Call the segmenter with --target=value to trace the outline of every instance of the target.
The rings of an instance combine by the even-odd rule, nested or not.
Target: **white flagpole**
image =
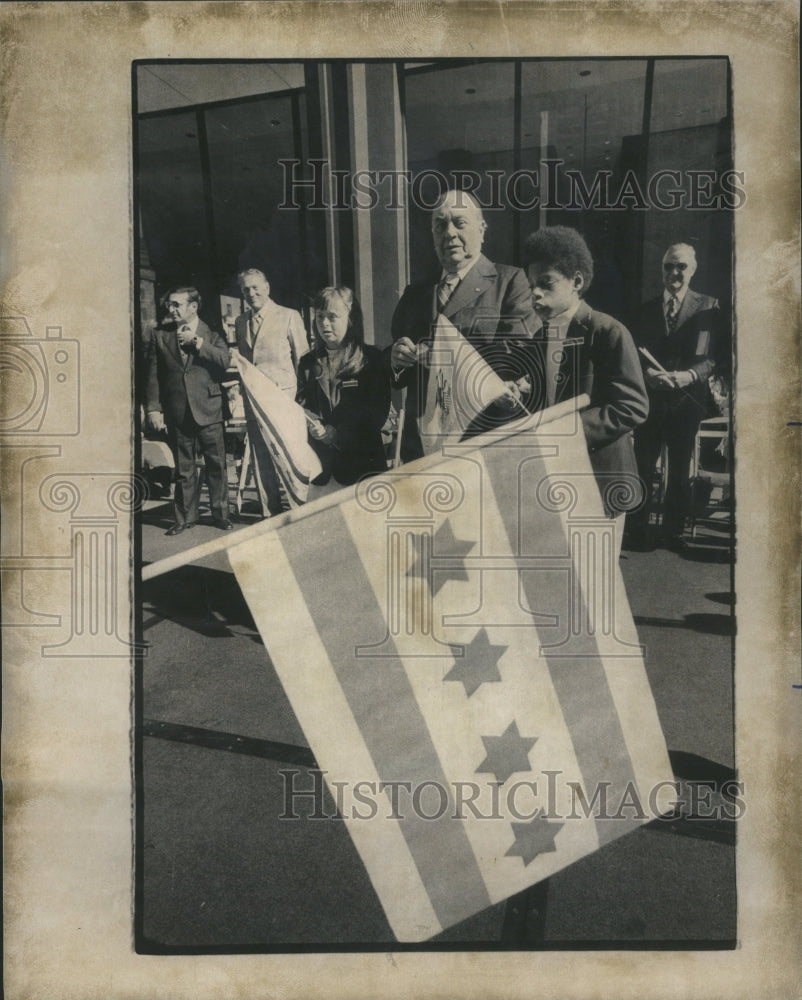
[[[395,447],[395,452],[393,462],[393,468],[397,468],[401,466],[401,460],[400,456],[401,452],[402,437],[404,428],[405,420],[407,396],[407,389],[403,388],[401,395],[401,403],[397,420],[397,433]]]
[[[675,380],[672,376],[653,356],[645,347],[638,347],[639,353],[662,374],[668,377],[674,384],[676,389],[678,387]],[[681,393],[706,412],[706,407],[693,396],[684,389],[678,389]]]
[[[142,572],[143,582],[243,543],[305,517],[319,510],[343,502],[342,490],[337,490],[310,503],[256,523],[162,559],[143,567]],[[526,431],[534,431],[577,410],[587,407],[590,402],[588,395],[584,394],[578,397],[571,398],[545,410],[520,418],[509,425],[511,436]],[[442,454],[435,452],[414,462],[416,469],[421,470],[441,462]],[[468,442],[478,448],[487,443],[499,440],[500,430],[488,435],[480,435]],[[354,488],[344,487],[345,491]]]

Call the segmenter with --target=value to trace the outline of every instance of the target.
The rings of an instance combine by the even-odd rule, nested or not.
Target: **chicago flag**
[[[615,553],[613,522],[605,517],[577,412],[564,403],[558,420],[525,418],[490,437],[474,438],[310,504],[257,538],[229,549],[230,560],[272,660],[398,940],[423,941],[490,905],[505,899],[654,818],[662,810],[655,792],[673,779]]]

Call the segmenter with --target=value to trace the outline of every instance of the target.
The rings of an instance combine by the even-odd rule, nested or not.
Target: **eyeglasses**
[[[663,263],[663,271],[670,271],[676,269],[683,271],[687,270],[688,266],[686,263]]]

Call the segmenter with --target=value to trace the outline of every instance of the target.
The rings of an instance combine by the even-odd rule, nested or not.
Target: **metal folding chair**
[[[695,539],[698,524],[703,521],[717,527],[730,525],[732,514],[730,492],[729,419],[726,415],[702,420],[696,435],[691,467],[691,533]]]

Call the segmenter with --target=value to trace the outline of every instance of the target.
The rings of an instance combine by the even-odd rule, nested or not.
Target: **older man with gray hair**
[[[536,325],[527,278],[520,268],[494,264],[483,255],[482,247],[487,227],[481,208],[469,192],[449,190],[442,195],[433,209],[431,222],[434,247],[441,266],[440,274],[406,288],[396,308],[392,322],[393,345],[389,352],[394,384],[408,389],[407,410],[412,418],[419,417],[425,404],[428,375],[421,344],[431,337],[433,323],[439,314],[445,316],[507,383],[510,395],[509,414],[521,413],[514,401],[533,391],[531,339]],[[414,419],[407,423],[401,454],[405,462],[421,456],[422,448]],[[520,345],[528,341],[530,346],[522,350]]]
[[[256,366],[294,401],[297,390],[297,372],[299,359],[308,352],[309,346],[301,315],[297,311],[279,305],[270,298],[270,285],[262,270],[250,268],[238,274],[238,283],[248,309],[235,319],[235,327],[237,348],[241,356]],[[264,517],[275,515],[289,508],[287,500],[283,497],[273,460],[264,442],[255,417],[246,397],[244,401],[248,434],[257,487]]]
[[[710,406],[708,379],[722,361],[723,335],[718,299],[693,291],[689,285],[697,269],[695,248],[685,243],[676,243],[667,248],[662,261],[663,293],[642,306],[632,331],[641,359],[650,407],[648,419],[635,431],[635,447],[639,474],[645,485],[648,499],[657,460],[665,444],[668,458],[668,473],[659,542],[672,549],[682,549],[685,519],[689,511],[689,469],[696,433]],[[652,549],[655,540],[649,534],[650,505],[648,501],[641,510],[629,516],[625,548]]]

